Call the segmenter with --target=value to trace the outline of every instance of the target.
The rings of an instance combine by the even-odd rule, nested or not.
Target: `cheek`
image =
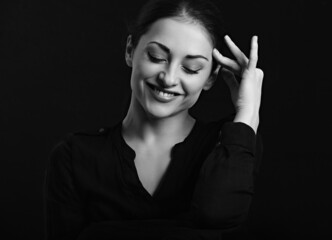
[[[155,76],[158,72],[158,68],[156,64],[151,64],[147,59],[146,60],[144,55],[140,55],[142,56],[138,56],[137,59],[134,59],[133,68],[133,74],[135,77],[137,81],[138,79],[136,78],[149,78]]]
[[[196,79],[190,78],[186,79],[186,81],[183,81],[182,86],[187,95],[187,96],[184,101],[184,105],[185,104],[187,108],[191,108],[197,101],[198,100],[203,88],[204,84],[205,81],[202,80],[205,80],[197,77]]]
[[[135,60],[132,69],[131,84],[132,90],[136,91],[135,92],[138,90],[140,93],[140,91],[144,89],[144,81],[145,79],[154,78],[158,71],[157,71],[156,67],[144,60]],[[138,92],[136,93],[137,95],[138,93]],[[140,90],[137,89],[142,89]]]
[[[191,95],[198,95],[200,94],[208,79],[209,74],[202,74],[199,76],[195,76],[187,78],[186,81],[183,81],[183,87],[188,94]]]

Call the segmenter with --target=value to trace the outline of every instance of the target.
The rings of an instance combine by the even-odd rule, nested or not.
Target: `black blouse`
[[[252,199],[255,175],[262,152],[261,144],[252,128],[243,123],[234,123],[225,119],[220,121],[205,123],[197,120],[193,128],[184,141],[175,145],[171,151],[171,161],[161,181],[153,195],[149,194],[140,182],[134,162],[135,152],[125,142],[121,133],[122,122],[92,133],[82,132],[70,134],[52,150],[46,172],[45,191],[46,239],[53,239],[158,239],[221,239],[222,232],[236,228],[245,220]]]

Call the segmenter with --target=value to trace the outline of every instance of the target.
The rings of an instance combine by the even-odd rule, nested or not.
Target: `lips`
[[[153,97],[153,98],[159,102],[167,103],[172,101],[176,99],[176,98],[182,94],[176,92],[165,90],[150,83],[146,83],[150,92]]]
[[[159,94],[161,94],[165,96],[178,96],[182,94],[176,92],[163,89],[150,83],[146,83],[149,87],[150,88],[154,91],[155,91]]]

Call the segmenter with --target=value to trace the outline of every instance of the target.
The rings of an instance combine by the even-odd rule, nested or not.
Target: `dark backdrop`
[[[124,50],[127,32],[124,18],[133,16],[143,1],[71,0],[9,0],[0,2],[0,137],[1,141],[0,192],[0,230],[1,239],[43,239],[43,206],[42,195],[44,171],[48,155],[53,146],[68,132],[111,125],[122,118],[128,97],[130,71],[124,62]],[[308,236],[316,239],[329,235],[331,200],[329,193],[331,189],[329,176],[331,169],[331,155],[328,134],[329,116],[328,99],[331,89],[327,50],[328,43],[325,33],[328,29],[328,15],[332,9],[329,1],[246,1],[232,0],[221,3],[227,25],[228,32],[236,43],[248,54],[251,35],[259,35],[259,65],[265,72],[262,101],[260,130],[264,140],[264,157],[248,223],[252,239],[283,239],[287,236],[300,237]],[[201,119],[215,119],[233,112],[226,84],[220,79],[209,93],[203,95],[192,113]]]

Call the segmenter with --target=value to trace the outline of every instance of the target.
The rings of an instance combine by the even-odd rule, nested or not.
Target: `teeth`
[[[153,90],[159,95],[166,97],[171,97],[176,95],[168,93],[161,91],[160,91],[156,89]]]

